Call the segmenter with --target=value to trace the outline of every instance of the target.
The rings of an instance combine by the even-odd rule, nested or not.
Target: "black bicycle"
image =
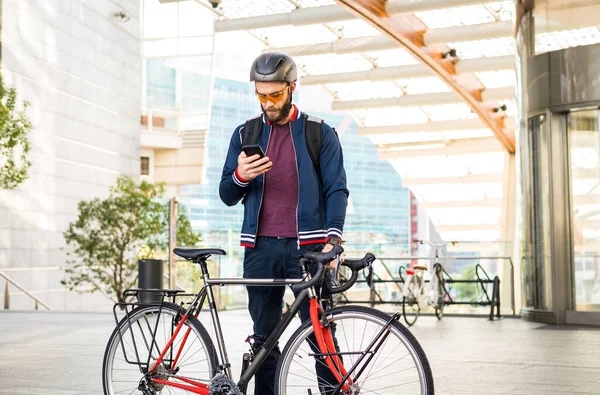
[[[310,306],[310,318],[299,327],[287,342],[278,363],[275,386],[277,394],[315,395],[320,394],[434,394],[432,373],[424,351],[411,333],[399,322],[400,314],[389,315],[371,308],[347,305],[324,311],[314,287],[322,281],[326,272],[324,264],[339,257],[343,249],[337,245],[328,253],[308,253],[298,260],[303,272],[302,279],[272,279],[210,278],[206,262],[211,255],[226,255],[221,249],[174,249],[175,254],[200,265],[205,286],[186,307],[184,302],[174,303],[183,291],[177,290],[151,290],[162,295],[162,301],[145,303],[137,301],[116,304],[114,312],[117,325],[108,342],[103,361],[103,386],[105,395],[129,394],[172,394],[239,395],[246,393],[248,383],[268,354],[273,349],[304,301],[308,299]],[[212,287],[231,284],[290,286],[296,295],[296,299],[268,339],[257,349],[252,348],[244,355],[240,380],[234,383]],[[353,285],[362,269],[369,268],[375,258],[371,253],[359,260],[347,260],[342,264],[353,273],[347,281],[341,284],[334,281],[330,285],[330,294],[344,292]],[[204,326],[197,318],[207,299],[215,335],[217,349]],[[317,367],[329,369],[335,379],[333,383],[321,380],[316,373]],[[123,295],[132,298],[150,290],[130,289]],[[125,316],[118,321],[117,308],[125,308]],[[311,269],[316,264],[316,273],[311,276]]]

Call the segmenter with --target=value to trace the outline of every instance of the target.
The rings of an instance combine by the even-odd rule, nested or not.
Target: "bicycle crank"
[[[227,377],[220,374],[211,380],[210,387],[209,395],[242,395],[239,389],[234,381]]]

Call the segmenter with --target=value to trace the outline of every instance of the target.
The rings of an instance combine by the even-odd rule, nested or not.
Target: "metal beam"
[[[575,195],[573,199],[574,199],[574,203],[578,205],[596,205],[600,204],[600,195],[592,195],[589,194],[585,195]]]
[[[224,32],[284,26],[288,25],[299,26],[345,21],[356,19],[356,16],[344,8],[337,5],[330,5],[326,6],[305,8],[298,8],[286,13],[239,18],[217,21],[215,23],[215,32]],[[388,12],[392,14],[420,12],[434,10],[438,9],[481,4],[481,0],[395,0],[393,1],[388,1]],[[159,0],[162,2],[167,2],[164,0]]]
[[[600,179],[599,169],[595,168],[591,168],[587,169],[583,168],[576,168],[571,170],[571,179],[575,180],[586,179]],[[591,143],[590,146],[592,146]]]
[[[597,230],[600,226],[600,221],[596,220],[597,221],[575,221],[575,226],[576,226],[582,229],[595,230]]]
[[[485,144],[495,148],[497,141],[492,137],[471,137],[469,138],[448,139],[438,140],[431,140],[419,141],[403,142],[382,144],[378,144],[378,148],[383,151],[383,150],[399,148],[404,148],[408,149],[437,146],[442,147],[450,147],[458,145],[464,146],[476,144],[478,145]]]
[[[596,209],[585,213],[576,215],[576,221],[584,221],[588,219],[588,218],[592,218],[596,216],[600,215],[600,209]]]
[[[267,28],[291,25],[294,26],[299,26],[340,22],[355,19],[357,18],[345,9],[336,5],[330,5],[321,7],[299,8],[287,13],[272,14],[215,21],[214,28],[216,33]]]
[[[418,204],[420,208],[429,209],[441,209],[481,207],[500,207],[504,201],[501,199],[484,199],[482,200],[476,200],[454,201],[447,201],[425,202],[421,202],[420,200]]]
[[[441,233],[445,232],[460,231],[495,231],[499,230],[499,224],[474,224],[470,225],[464,224],[454,224],[452,225],[442,225],[436,226],[436,230]]]
[[[453,62],[444,58],[440,52],[427,47],[423,33],[424,25],[415,17],[400,15],[390,17],[387,12],[385,0],[335,0],[340,4],[370,23],[386,36],[391,38],[401,45],[427,66],[459,96],[494,134],[497,139],[506,150],[511,153],[515,153],[515,140],[514,131],[506,131],[502,117],[498,117],[491,109],[482,103],[481,91],[475,89],[468,82],[459,80]]]
[[[402,185],[406,187],[425,185],[447,185],[466,184],[497,183],[503,181],[503,175],[499,173],[492,173],[488,174],[470,174],[465,176],[451,177],[421,178],[406,178],[402,177]]]
[[[305,86],[312,85],[353,82],[356,81],[381,81],[429,77],[432,75],[431,70],[421,63],[413,65],[386,67],[377,67],[366,71],[326,74],[306,75],[300,79],[300,84]],[[514,56],[511,55],[507,56],[502,56],[481,58],[464,60],[460,60],[456,63],[455,67],[458,74],[465,73],[471,73],[502,70],[513,70],[515,65]]]
[[[437,148],[434,144],[426,142],[421,143],[424,148],[420,149],[388,150],[379,151],[379,159],[399,159],[434,156],[452,156],[476,153],[487,153],[502,152],[502,147],[494,137],[467,139],[456,140],[446,146]]]
[[[337,111],[400,106],[406,107],[432,105],[455,104],[460,102],[455,93],[451,92],[440,92],[436,93],[405,95],[399,97],[375,99],[337,101],[332,102],[332,110]],[[504,87],[502,88],[492,88],[484,91],[484,96],[482,101],[493,100],[510,100],[515,98],[515,87]]]
[[[441,121],[433,121],[417,124],[411,124],[395,125],[371,127],[360,127],[358,130],[360,136],[371,136],[408,133],[421,133],[459,131],[486,129],[485,125],[477,118],[464,119]],[[514,126],[515,121],[514,117],[509,117],[505,118],[505,125],[510,128]]]
[[[386,35],[371,36],[340,39],[332,42],[311,44],[283,47],[273,47],[265,48],[262,52],[283,52],[290,56],[309,56],[329,54],[348,54],[383,50],[398,49],[398,42]],[[450,43],[507,37],[510,37],[513,28],[511,22],[494,22],[483,24],[451,27],[427,30],[423,34],[424,42],[428,45],[444,45]]]

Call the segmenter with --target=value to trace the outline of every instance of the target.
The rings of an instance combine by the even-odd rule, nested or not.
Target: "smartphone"
[[[243,145],[242,150],[246,153],[247,157],[250,157],[257,154],[260,156],[259,159],[264,157],[265,155],[261,147],[257,144],[253,145]]]

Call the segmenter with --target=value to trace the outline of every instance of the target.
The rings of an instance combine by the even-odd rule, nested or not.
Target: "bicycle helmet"
[[[275,52],[268,53],[263,53],[254,60],[250,73],[250,81],[269,82],[285,82],[290,83],[297,80],[297,68],[295,63],[292,58],[284,54]]]

